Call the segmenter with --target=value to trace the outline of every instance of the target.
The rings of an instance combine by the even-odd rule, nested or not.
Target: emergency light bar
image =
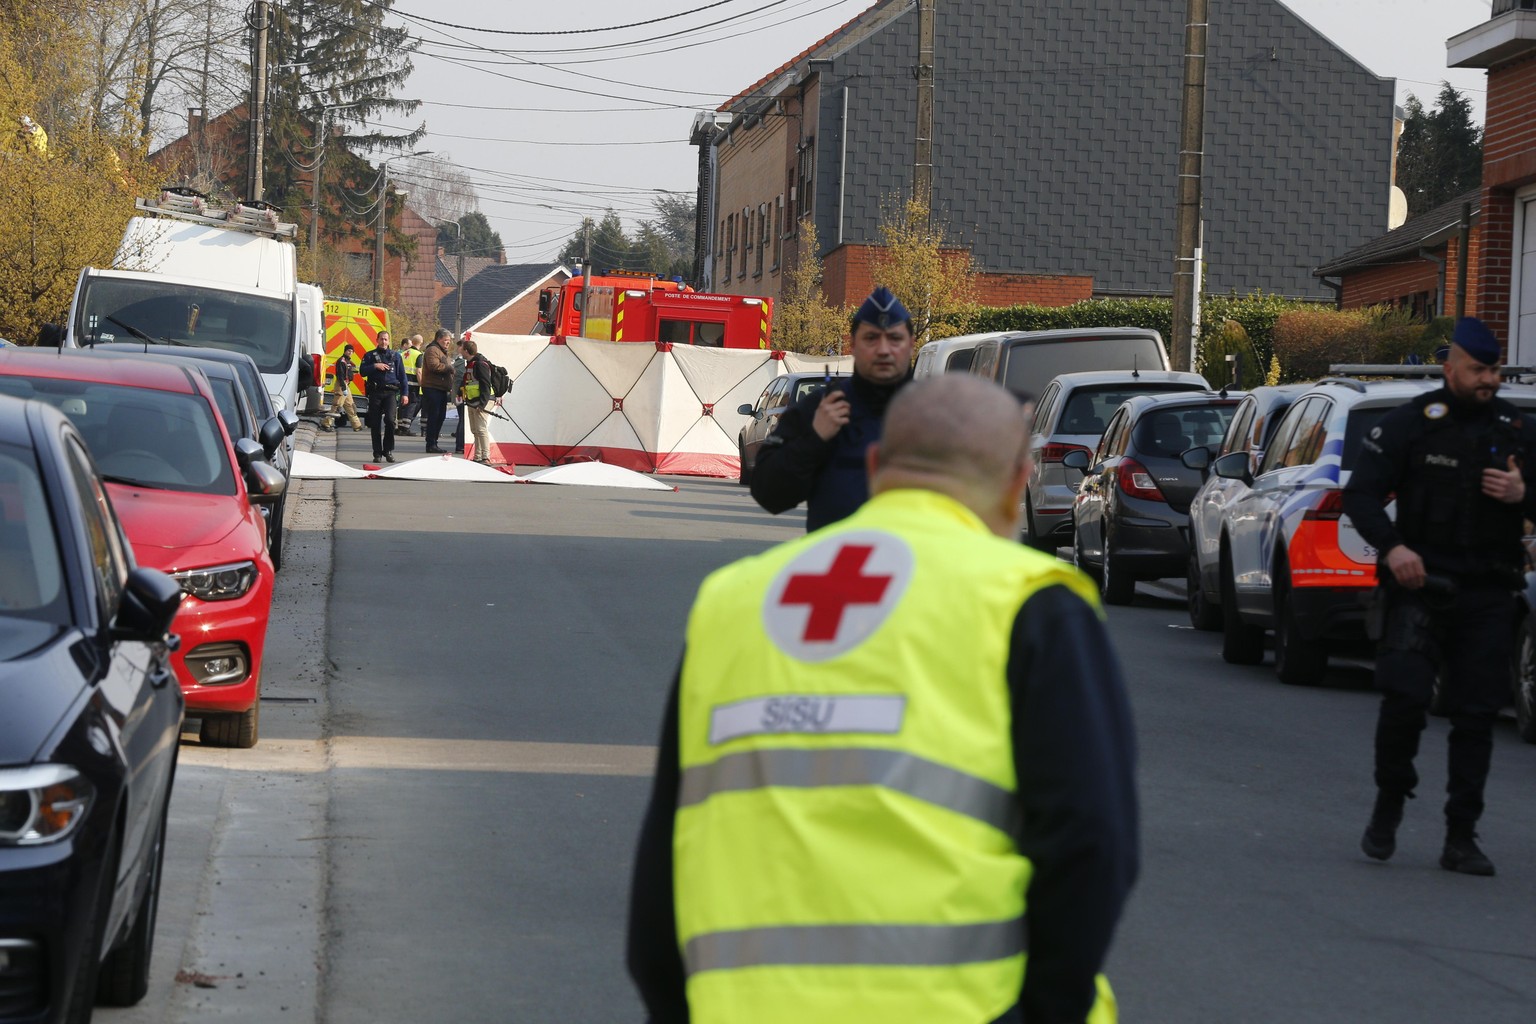
[[[1352,377],[1420,378],[1439,377],[1444,373],[1440,364],[1418,365],[1380,364],[1331,364],[1328,371],[1329,377]],[[1504,377],[1516,377],[1536,373],[1536,368],[1523,366],[1506,366],[1500,368],[1500,375]]]

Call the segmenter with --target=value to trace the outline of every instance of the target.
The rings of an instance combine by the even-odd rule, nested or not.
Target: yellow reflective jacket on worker
[[[407,377],[414,381],[418,375],[417,367],[421,357],[421,353],[419,349],[413,348],[403,354],[402,359]]]
[[[1026,961],[1024,917],[1032,864],[1015,847],[1017,807],[1007,669],[1012,624],[1025,600],[1043,586],[1063,584],[1097,607],[1091,584],[1058,560],[996,537],[963,505],[930,491],[902,490],[880,494],[848,520],[710,575],[702,587],[689,622],[679,710],[681,784],[674,830],[675,913],[693,1024],[847,1024],[858,1021],[987,1024],[1019,1002]],[[1094,1024],[1115,1020],[1113,998],[1101,978]]]

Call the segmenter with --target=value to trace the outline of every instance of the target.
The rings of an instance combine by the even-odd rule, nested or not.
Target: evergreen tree
[[[384,20],[394,0],[295,0],[271,6],[268,58],[271,71],[267,110],[269,129],[265,169],[267,199],[293,215],[310,203],[306,180],[319,161],[326,196],[322,208],[342,211],[342,217],[325,216],[324,223],[328,236],[367,235],[379,189],[379,171],[354,154],[362,152],[406,153],[425,136],[425,124],[407,132],[389,132],[367,124],[381,118],[401,119],[414,113],[421,103],[394,95],[413,71],[411,56],[420,43],[404,28],[389,26]]]
[[[1478,186],[1481,180],[1482,152],[1482,130],[1472,122],[1470,100],[1448,83],[1442,83],[1436,108],[1426,111],[1419,99],[1410,94],[1406,104],[1404,122],[1398,145],[1397,184],[1405,192],[1410,216],[1435,208]]]
[[[590,232],[590,253],[591,267],[594,274],[603,274],[613,270],[645,270],[649,268],[636,266],[635,246],[624,230],[622,223],[616,212],[609,208],[600,221],[594,222],[592,218],[585,218],[583,224],[560,251],[559,260],[564,263],[581,262],[587,245],[587,233]]]
[[[447,222],[438,226],[438,243],[446,255],[457,255],[461,248],[466,256],[489,257],[499,260],[503,258],[503,244],[498,232],[492,230],[486,217],[482,212],[476,211],[464,215],[455,222]],[[457,229],[453,227],[453,223],[460,225]]]

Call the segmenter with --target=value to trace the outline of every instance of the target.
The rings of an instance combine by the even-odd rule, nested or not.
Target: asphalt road
[[[676,663],[684,618],[698,581],[712,568],[800,532],[801,517],[766,517],[733,482],[675,479],[679,492],[354,481],[307,485],[295,534],[298,568],[279,581],[290,616],[273,629],[269,692],[290,698],[264,709],[264,740],[254,752],[211,752],[185,741],[173,813],[154,987],[144,1007],[99,1014],[108,1021],[515,1022],[640,1020],[621,960],[630,857],[647,790],[663,695]],[[1190,631],[1175,589],[1143,585],[1134,606],[1108,612],[1130,686],[1141,745],[1144,870],[1108,966],[1128,1022],[1529,1022],[1536,1013],[1536,749],[1499,728],[1483,843],[1501,872],[1494,880],[1450,875],[1437,867],[1445,726],[1435,720],[1419,757],[1423,782],[1390,865],[1366,861],[1356,845],[1370,806],[1369,742],[1374,710],[1368,672],[1357,664],[1335,669],[1319,688],[1282,687],[1270,669],[1225,666],[1215,636]],[[319,437],[354,462],[366,454],[366,433]]]

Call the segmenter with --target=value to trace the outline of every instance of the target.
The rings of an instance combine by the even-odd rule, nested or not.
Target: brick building
[[[1317,268],[1313,274],[1336,288],[1339,308],[1359,308],[1383,304],[1408,309],[1424,320],[1457,312],[1461,223],[1464,207],[1469,214],[1466,315],[1478,315],[1476,283],[1479,275],[1479,219],[1481,190],[1474,190],[1434,209],[1408,219],[1401,226]]]
[[[1448,66],[1487,68],[1487,108],[1483,139],[1483,176],[1481,194],[1480,266],[1474,278],[1476,303],[1468,303],[1505,344],[1508,362],[1527,365],[1536,358],[1536,0],[1493,0],[1489,20],[1447,41]]]
[[[1027,5],[951,0],[936,7],[933,210],[983,271],[986,300],[1067,302],[1086,295],[1168,295],[1172,280],[1184,5],[1036,0]],[[824,257],[824,287],[835,302],[861,295],[883,206],[910,191],[916,104],[917,10],[906,0],[883,0],[696,122],[690,140],[700,147],[698,270],[702,283],[717,291],[778,296],[783,273],[796,260],[801,217],[813,217]],[[1276,0],[1229,0],[1213,7],[1209,41],[1204,249],[1207,291],[1261,289],[1293,296],[1330,297],[1310,271],[1339,248],[1361,245],[1387,227],[1395,84],[1369,72]]]
[[[466,272],[465,281],[456,289],[443,296],[438,303],[438,322],[452,330],[457,319],[462,323],[462,331],[521,335],[531,333],[537,321],[539,292],[545,287],[556,286],[572,276],[569,270],[560,264],[489,264],[472,275]]]

